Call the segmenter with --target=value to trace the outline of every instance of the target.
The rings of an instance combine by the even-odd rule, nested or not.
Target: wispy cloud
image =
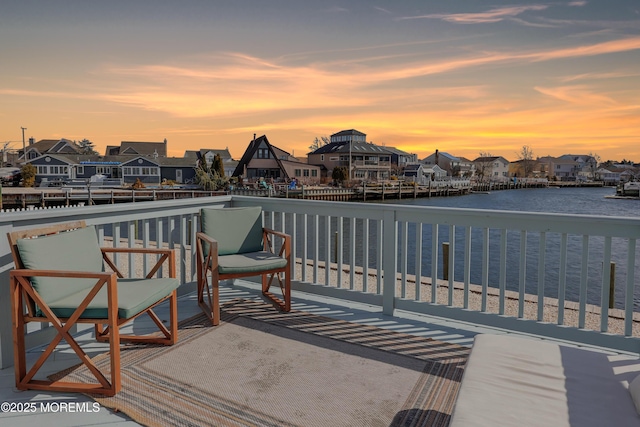
[[[568,3],[569,6],[576,7],[581,7],[586,5],[587,3],[587,1],[572,1]]]
[[[428,14],[424,15],[400,17],[398,20],[424,19],[440,19],[449,22],[466,24],[493,23],[501,21],[507,18],[517,16],[528,11],[538,11],[548,9],[547,5],[538,4],[540,5],[514,6],[492,9],[485,12],[471,13],[445,14]]]
[[[574,86],[544,87],[535,87],[535,90],[543,94],[553,98],[574,104],[589,106],[607,104],[605,105],[613,106],[618,104],[615,100],[610,97],[593,90],[588,86],[582,85],[576,85]]]

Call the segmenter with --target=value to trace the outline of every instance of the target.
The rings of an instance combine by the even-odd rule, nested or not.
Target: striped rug
[[[180,323],[179,343],[173,346],[124,346],[121,359],[122,391],[112,398],[91,396],[100,404],[126,414],[138,423],[150,426],[447,426],[457,394],[469,349],[457,345],[299,311],[283,313],[260,301],[235,300],[223,305],[221,326],[211,327],[203,314]],[[56,375],[57,379],[65,377],[90,381],[94,378],[82,366]],[[103,354],[94,359],[101,369],[108,370],[108,356]]]

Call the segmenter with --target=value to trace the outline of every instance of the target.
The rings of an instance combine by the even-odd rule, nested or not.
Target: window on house
[[[314,170],[311,171],[311,176],[313,177],[317,177],[317,173],[318,171],[314,169]]]
[[[303,172],[303,176],[308,177],[309,177],[310,171],[308,169],[304,169]]]
[[[269,158],[269,152],[268,148],[259,148],[257,151],[257,157],[262,159],[266,159]]]
[[[324,161],[324,154],[321,154],[321,161]]]
[[[300,177],[301,175],[301,169],[295,169],[294,173],[296,177]]]
[[[79,175],[84,175],[84,166],[77,166],[76,169],[76,173]]]

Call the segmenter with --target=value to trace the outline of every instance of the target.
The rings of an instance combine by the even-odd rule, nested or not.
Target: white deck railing
[[[179,274],[183,283],[193,282],[195,257],[190,248],[198,227],[198,212],[203,207],[262,205],[264,211],[265,225],[294,235],[292,250],[298,262],[293,267],[295,289],[356,301],[380,305],[388,315],[399,309],[449,318],[628,351],[640,352],[640,336],[634,332],[634,293],[640,279],[637,243],[640,236],[640,219],[527,213],[344,202],[330,202],[234,196],[216,197],[80,207],[67,209],[5,213],[0,216],[0,228],[4,235],[9,231],[80,219],[98,227],[100,237],[107,244],[155,246],[159,243],[177,249]],[[13,266],[7,241],[0,239],[2,285],[0,293],[0,351],[2,368],[12,364],[12,344],[8,289],[8,272]],[[27,334],[34,345],[48,333],[47,329]],[[614,310],[609,309],[611,279],[616,281]],[[442,243],[448,243],[448,279],[444,278],[443,258],[447,254]],[[133,264],[133,257],[118,261]]]

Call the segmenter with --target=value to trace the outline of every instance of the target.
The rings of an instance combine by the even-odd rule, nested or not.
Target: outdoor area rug
[[[114,397],[92,397],[102,405],[124,413],[140,424],[151,426],[431,426],[448,426],[469,349],[461,346],[300,311],[282,313],[262,301],[234,300],[223,305],[221,325],[213,328],[203,314],[180,323],[179,343],[173,346],[125,345],[121,355],[122,390]],[[56,379],[95,380],[83,366],[56,373]],[[102,370],[108,371],[108,355],[93,358]]]

